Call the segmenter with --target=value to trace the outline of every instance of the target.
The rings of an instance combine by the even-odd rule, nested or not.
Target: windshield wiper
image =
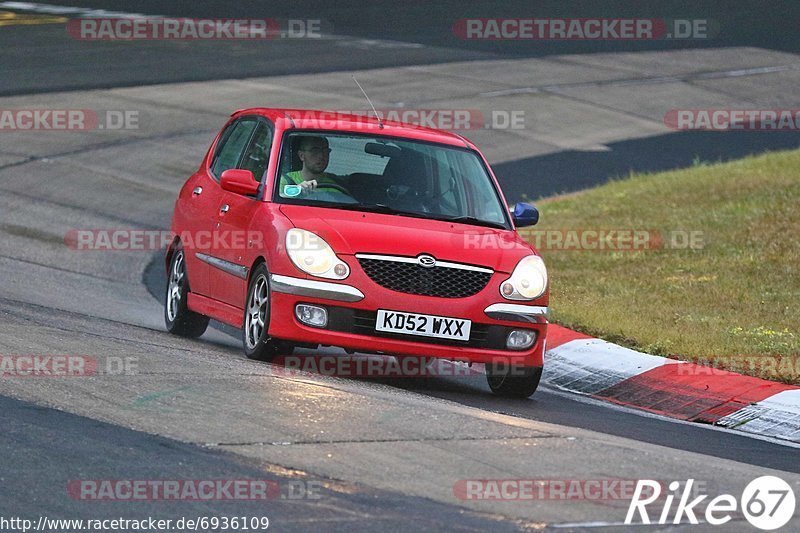
[[[451,217],[442,216],[438,217],[429,217],[438,220],[450,222],[469,224],[501,229],[509,229],[503,224],[485,220],[470,216],[463,216]]]

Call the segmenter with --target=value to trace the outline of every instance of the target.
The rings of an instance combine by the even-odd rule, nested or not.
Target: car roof
[[[251,115],[255,114],[265,116],[275,123],[276,128],[288,130],[293,129],[352,132],[363,133],[368,132],[377,135],[398,137],[439,143],[461,147],[476,148],[471,142],[462,136],[451,132],[407,123],[387,120],[382,120],[383,128],[379,127],[376,119],[372,113],[366,114],[354,114],[331,111],[304,109],[266,108],[250,108],[237,110],[231,116]]]

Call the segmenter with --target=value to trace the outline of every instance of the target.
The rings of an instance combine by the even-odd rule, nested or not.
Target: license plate
[[[377,310],[376,330],[386,332],[467,341],[469,340],[471,325],[471,320],[448,317],[384,310]]]

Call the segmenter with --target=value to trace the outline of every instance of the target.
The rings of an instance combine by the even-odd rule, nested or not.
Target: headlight
[[[296,228],[287,231],[286,240],[286,248],[289,256],[294,265],[302,271],[315,276],[332,279],[345,279],[350,272],[348,265],[339,259],[333,250],[324,239],[311,232]]]
[[[546,291],[548,279],[546,268],[542,259],[539,256],[532,255],[522,258],[513,271],[512,276],[500,285],[500,292],[503,297],[510,300],[532,300],[541,296]]]

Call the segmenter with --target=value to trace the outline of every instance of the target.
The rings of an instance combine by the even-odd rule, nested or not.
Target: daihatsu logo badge
[[[425,254],[427,255],[422,255],[418,256],[417,260],[419,265],[423,267],[430,268],[434,267],[436,264],[436,260],[433,256]]]

